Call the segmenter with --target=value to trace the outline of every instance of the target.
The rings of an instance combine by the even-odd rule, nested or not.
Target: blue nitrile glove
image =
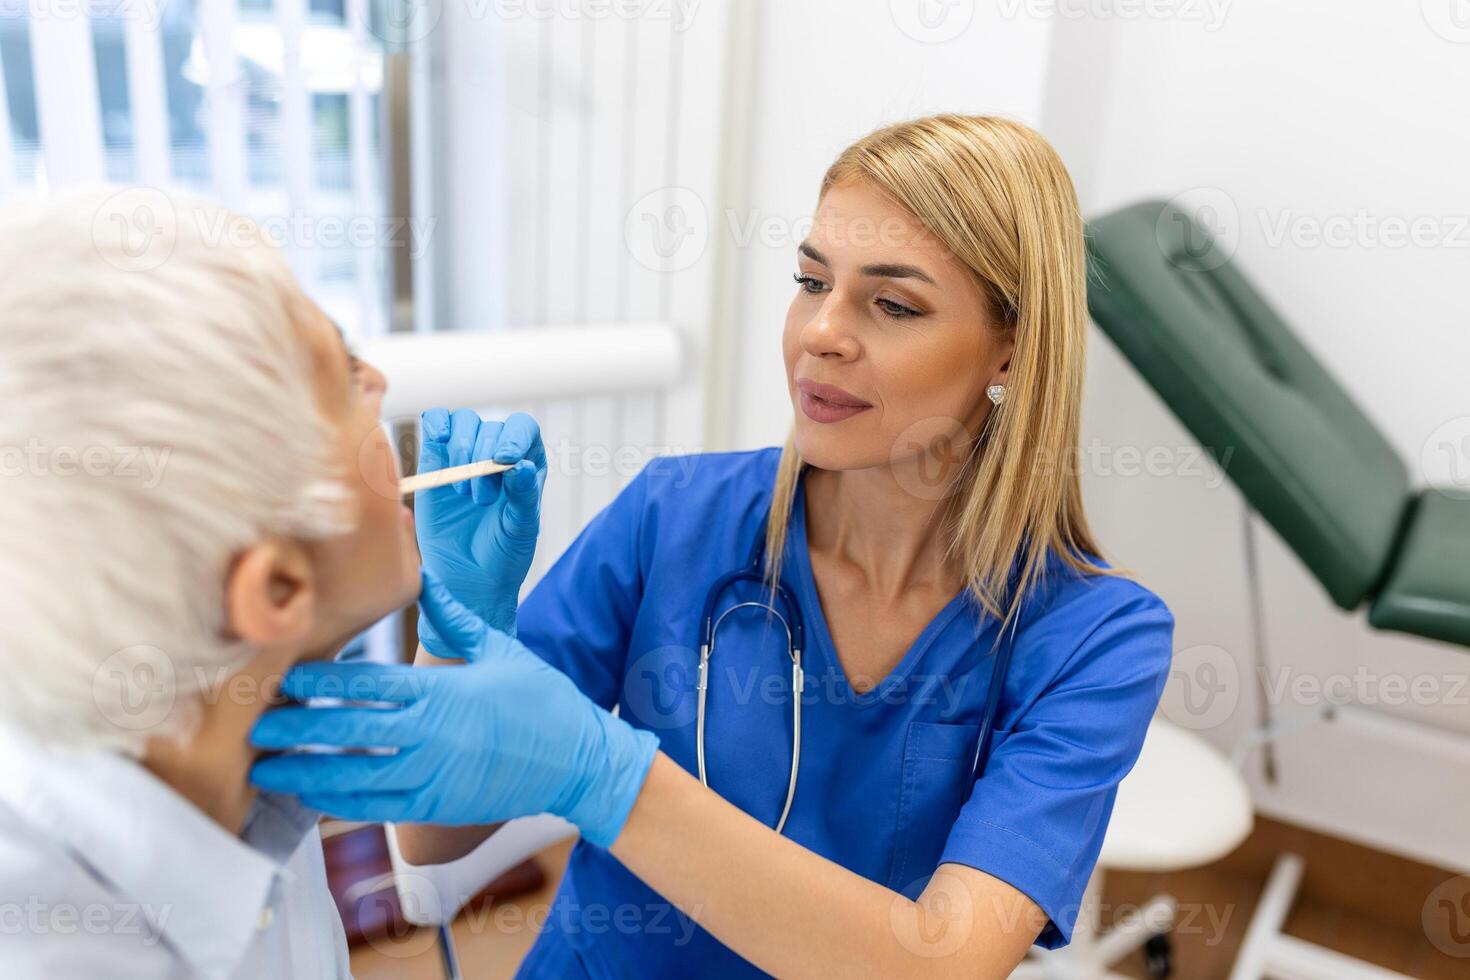
[[[451,594],[491,627],[515,636],[519,591],[532,564],[539,527],[539,505],[547,471],[547,458],[537,423],[525,413],[515,413],[503,422],[482,420],[475,412],[463,408],[451,414],[440,407],[423,413],[418,473],[487,460],[516,464],[512,470],[415,494],[417,536],[423,563],[447,586]],[[419,638],[429,648],[432,630],[420,617]]]
[[[637,797],[659,746],[656,735],[633,727],[591,702],[569,678],[506,635],[489,629],[426,573],[420,607],[445,644],[429,652],[467,663],[433,667],[355,662],[307,663],[285,675],[281,691],[292,699],[327,698],[388,704],[372,708],[358,704],[294,705],[269,710],[256,722],[250,741],[264,750],[314,749],[261,759],[251,770],[251,782],[266,790],[298,795],[306,805],[344,819],[457,825],[490,823],[548,811],[577,824],[586,840],[605,848],[617,838]],[[390,754],[352,754],[315,752],[314,748],[395,750]]]

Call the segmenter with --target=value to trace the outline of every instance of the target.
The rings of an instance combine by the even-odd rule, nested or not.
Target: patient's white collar
[[[290,874],[283,868],[319,816],[290,799],[266,794],[258,797],[237,838],[133,759],[106,750],[77,752],[46,747],[10,726],[0,724],[0,799],[71,853],[118,893],[139,904],[141,914],[158,934],[203,976],[229,976],[251,945],[277,877]]]

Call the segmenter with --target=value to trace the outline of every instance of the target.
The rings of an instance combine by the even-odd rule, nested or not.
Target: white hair
[[[250,220],[202,200],[150,189],[109,187],[4,205],[0,229],[0,665],[0,715],[47,742],[141,753],[147,738],[191,731],[202,699],[254,652],[227,634],[223,586],[236,555],[270,535],[308,540],[344,532],[351,520],[334,437],[317,400],[312,359],[298,322],[306,301],[281,255]]]

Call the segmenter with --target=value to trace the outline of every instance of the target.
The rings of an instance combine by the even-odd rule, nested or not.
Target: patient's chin
[[[402,608],[415,603],[419,597],[422,585],[421,572],[421,562],[416,551],[411,553],[411,559],[408,563],[402,581],[402,589],[401,596],[395,608]]]
[[[371,625],[384,617],[413,605],[417,602],[421,588],[421,564],[416,550],[409,550],[396,575],[386,575],[384,581],[393,583],[391,588],[385,588],[378,598],[378,605],[369,623],[365,624],[364,628]]]

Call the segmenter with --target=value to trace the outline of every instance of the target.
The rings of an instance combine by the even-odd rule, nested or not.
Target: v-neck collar
[[[969,587],[962,588],[922,630],[896,666],[870,690],[860,694],[853,689],[835,647],[816,585],[811,563],[806,521],[805,482],[803,473],[794,498],[788,545],[793,559],[797,587],[806,629],[808,653],[815,649],[824,662],[823,667],[831,672],[841,693],[840,700],[858,707],[865,707],[881,701],[896,687],[904,683],[928,650],[962,610],[971,605]]]

